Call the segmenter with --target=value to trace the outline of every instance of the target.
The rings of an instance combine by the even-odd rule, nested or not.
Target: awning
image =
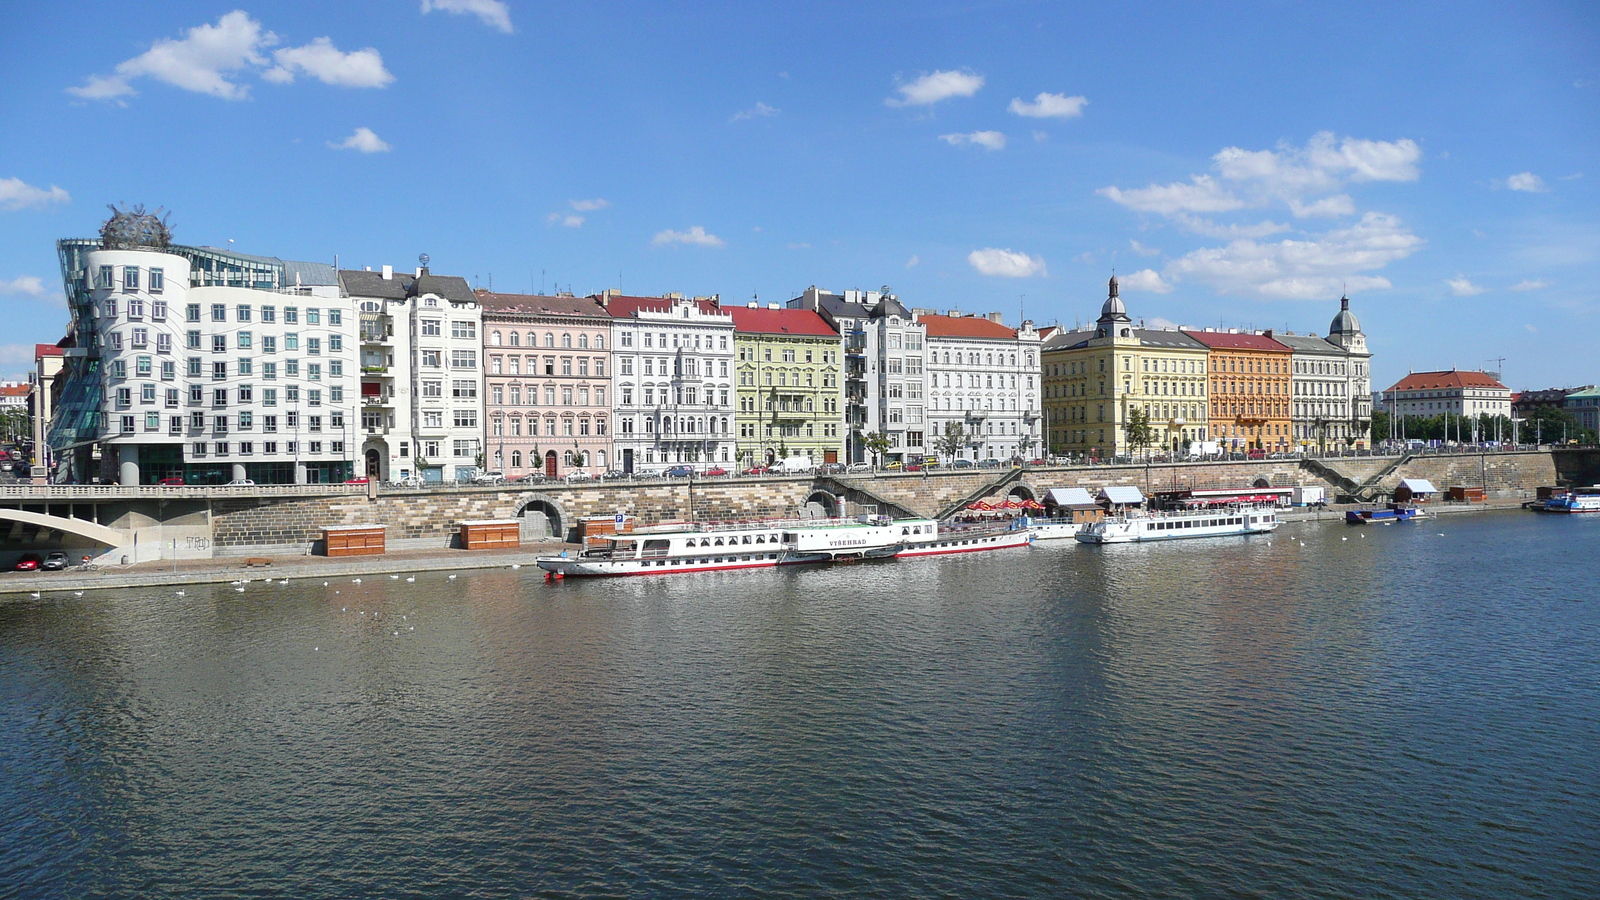
[[[1438,493],[1437,489],[1429,480],[1423,479],[1405,478],[1400,481],[1400,486],[1406,488],[1414,494],[1421,493]]]
[[[1102,488],[1099,495],[1100,499],[1108,501],[1113,504],[1122,505],[1131,505],[1142,504],[1145,498],[1136,486],[1108,486]]]
[[[1094,498],[1086,489],[1079,487],[1063,488],[1050,489],[1046,495],[1047,501],[1056,505],[1093,504]]]

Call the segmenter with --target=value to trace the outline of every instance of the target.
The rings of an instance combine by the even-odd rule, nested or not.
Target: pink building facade
[[[536,474],[552,478],[566,477],[577,469],[594,476],[613,468],[611,364],[611,316],[597,300],[590,298],[492,293],[481,289],[478,294],[483,315],[485,383],[485,456],[488,468],[513,479]]]

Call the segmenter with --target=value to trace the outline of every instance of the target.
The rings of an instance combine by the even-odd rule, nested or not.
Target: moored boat
[[[1086,525],[1074,535],[1079,542],[1103,544],[1227,536],[1272,532],[1279,524],[1276,512],[1271,509],[1242,508],[1188,512],[1139,512],[1109,517],[1103,521]]]
[[[1006,525],[1002,526],[982,526],[944,530],[934,529],[902,536],[903,546],[896,554],[896,558],[919,557],[996,550],[1029,546],[1034,538],[1034,532],[1026,527]]]
[[[1357,510],[1347,510],[1345,516],[1347,524],[1384,524],[1400,521],[1408,521],[1419,517],[1422,513],[1417,507],[1391,503],[1385,507]]]
[[[1531,501],[1524,506],[1539,512],[1562,513],[1572,514],[1581,513],[1600,513],[1600,487],[1572,490],[1543,500]]]
[[[640,528],[635,531],[594,536],[582,551],[538,558],[537,566],[556,577],[597,577],[736,570],[848,560],[889,559],[900,553],[908,537],[937,534],[937,523],[924,519],[891,520],[886,517],[866,516],[850,519],[810,519],[714,524],[686,523]]]

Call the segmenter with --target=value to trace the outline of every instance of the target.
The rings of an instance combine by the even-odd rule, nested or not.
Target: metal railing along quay
[[[366,494],[367,486],[363,484],[245,485],[186,486],[101,484],[93,485],[16,484],[0,484],[0,500],[45,501],[110,501],[136,499],[200,499],[269,496],[317,496]]]

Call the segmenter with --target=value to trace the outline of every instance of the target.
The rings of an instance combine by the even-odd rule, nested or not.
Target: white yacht
[[[1079,542],[1103,544],[1224,536],[1272,532],[1279,524],[1275,510],[1259,508],[1235,508],[1233,509],[1173,512],[1137,512],[1110,517],[1103,521],[1084,526],[1075,536]]]
[[[779,520],[738,523],[708,524],[686,523],[639,528],[634,531],[593,536],[582,551],[538,558],[537,565],[555,577],[653,575],[758,568],[845,560],[890,559],[906,548],[909,539],[936,536],[938,527],[933,520],[915,519],[892,520],[886,517],[866,516],[855,518]]]

